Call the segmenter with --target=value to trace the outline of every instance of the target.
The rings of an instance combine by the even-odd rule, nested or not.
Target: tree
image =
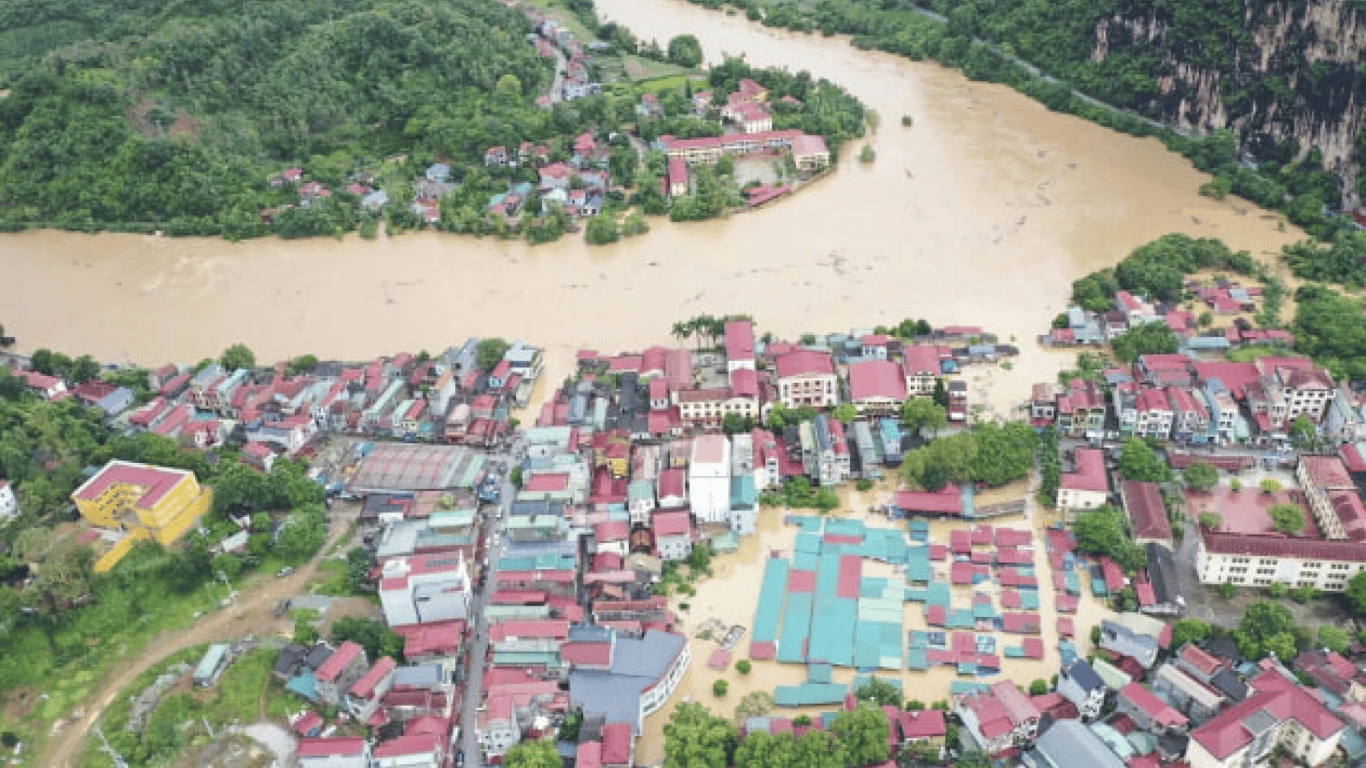
[[[1318,645],[1339,653],[1345,652],[1351,643],[1352,637],[1347,631],[1331,625],[1323,625],[1318,629],[1317,640]]]
[[[1114,354],[1122,362],[1133,363],[1139,356],[1153,354],[1173,354],[1179,349],[1180,341],[1167,323],[1157,322],[1139,325],[1113,339],[1111,343]]]
[[[751,717],[757,717],[765,715],[773,709],[775,702],[772,695],[764,691],[752,691],[741,698],[735,712],[736,719],[742,722]]]
[[[617,242],[621,237],[621,230],[614,216],[607,213],[589,218],[584,239],[591,245],[603,245]]]
[[[310,504],[297,509],[288,516],[280,527],[277,545],[277,550],[287,561],[298,564],[313,556],[321,547],[326,540],[327,534],[326,509],[320,505]]]
[[[670,61],[682,67],[691,69],[697,67],[703,61],[703,52],[698,38],[692,34],[677,35],[670,39],[667,46],[667,54]]]
[[[1251,660],[1258,660],[1270,652],[1287,661],[1295,655],[1295,620],[1289,609],[1282,604],[1266,601],[1259,601],[1247,607],[1238,629],[1233,634],[1242,655]]]
[[[1218,470],[1206,461],[1195,461],[1182,472],[1182,478],[1185,484],[1190,490],[1202,493],[1210,491],[1218,482]]]
[[[312,371],[318,364],[318,358],[310,353],[293,358],[290,362],[288,366],[289,373],[297,375]]]
[[[742,416],[738,413],[730,412],[724,415],[722,421],[722,429],[727,435],[732,435],[748,431],[747,427],[748,423],[747,417]]]
[[[1049,687],[1047,681],[1043,679],[1035,679],[1030,683],[1029,692],[1031,696],[1039,696],[1047,694],[1049,690]]]
[[[255,367],[256,359],[254,353],[244,344],[239,343],[229,346],[221,355],[218,362],[225,370],[250,369]]]
[[[507,768],[561,768],[562,762],[555,744],[554,740],[524,740],[514,745],[505,755],[503,762]]]
[[[932,394],[932,402],[942,408],[947,409],[949,404],[949,400],[947,386],[943,378],[937,378],[934,387]]]
[[[1305,518],[1303,509],[1299,505],[1292,503],[1278,503],[1268,508],[1268,515],[1272,520],[1277,531],[1284,533],[1297,533],[1305,528]]]
[[[737,661],[735,667],[738,672],[743,675],[749,674],[752,669],[752,663],[747,659],[742,659]]]
[[[481,340],[477,346],[477,365],[486,372],[491,371],[503,358],[510,346],[506,341],[500,338],[489,338]]]
[[[70,375],[71,379],[77,383],[85,383],[94,380],[99,376],[100,370],[100,364],[89,355],[83,355],[73,360]]]
[[[511,73],[501,75],[495,86],[495,92],[501,97],[511,100],[515,100],[522,95],[523,88],[520,79]]]
[[[1107,555],[1114,559],[1126,570],[1136,570],[1146,564],[1146,555],[1143,549],[1132,543],[1126,530],[1124,513],[1113,507],[1106,505],[1090,511],[1079,513],[1073,528],[1079,550],[1100,555]]]
[[[862,148],[858,157],[860,162],[864,164],[870,164],[876,160],[876,152],[870,144],[865,144]]]
[[[900,708],[902,704],[903,694],[899,687],[889,682],[873,676],[870,680],[856,690],[856,698],[861,701],[871,701],[878,706],[894,706]]]
[[[1171,478],[1171,469],[1143,440],[1132,438],[1124,445],[1119,462],[1119,470],[1126,480],[1157,482],[1165,482]]]
[[[368,658],[373,661],[386,656],[401,660],[404,646],[404,638],[385,624],[374,620],[351,616],[345,616],[336,620],[331,626],[331,635],[334,643],[341,643],[349,640],[362,646],[365,650]]]
[[[723,679],[716,679],[713,683],[712,688],[714,695],[718,697],[724,696],[728,690],[728,682]]]
[[[1267,494],[1276,494],[1282,490],[1282,486],[1278,481],[1273,478],[1268,477],[1261,480],[1260,485],[1261,492]]]
[[[921,397],[908,398],[902,405],[900,414],[902,420],[912,432],[918,433],[927,429],[933,434],[948,424],[946,408],[937,404],[934,400]]]
[[[1348,606],[1353,613],[1359,616],[1366,615],[1366,571],[1360,571],[1348,581],[1344,596]]]
[[[523,479],[523,469],[521,465],[515,465],[509,473],[509,478],[513,485],[519,489],[522,487]]]
[[[1316,424],[1302,413],[1293,420],[1290,431],[1290,439],[1295,446],[1302,449],[1311,447],[1318,441],[1318,433]]]
[[[851,403],[844,403],[839,405],[834,409],[833,414],[834,418],[845,424],[849,424],[858,419],[859,415],[856,407]]]
[[[865,704],[850,711],[840,712],[832,722],[829,730],[845,749],[849,765],[864,766],[884,762],[889,754],[888,741],[889,726],[886,716],[880,709]]]
[[[1170,645],[1171,649],[1178,649],[1189,643],[1198,643],[1202,642],[1210,637],[1212,630],[1209,624],[1196,619],[1182,619],[1174,624],[1172,630],[1172,637]]]
[[[665,768],[726,768],[730,765],[738,740],[738,733],[734,724],[724,718],[712,714],[701,704],[696,702],[678,703],[664,728],[665,740]]]
[[[989,759],[983,752],[972,750],[963,753],[953,762],[954,768],[993,768]]]
[[[369,575],[372,567],[370,557],[363,547],[357,546],[347,551],[346,580],[349,589],[353,592],[358,593],[366,589],[370,582]]]
[[[908,711],[920,711],[925,709],[925,703],[922,701],[917,699],[913,699],[905,702],[905,709]]]
[[[1231,582],[1225,582],[1220,584],[1218,588],[1221,596],[1225,599],[1232,599],[1236,593],[1236,586]]]

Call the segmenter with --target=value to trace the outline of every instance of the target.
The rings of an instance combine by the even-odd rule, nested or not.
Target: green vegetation
[[[946,426],[948,422],[946,409],[929,398],[919,397],[907,398],[900,410],[901,421],[913,432],[917,434],[924,430],[929,430],[932,434]]]
[[[1042,679],[1035,679],[1030,683],[1029,690],[1029,694],[1032,696],[1039,696],[1047,694],[1049,691],[1049,685],[1047,681]]]
[[[1195,461],[1182,472],[1182,479],[1188,489],[1198,492],[1208,492],[1218,483],[1219,475],[1217,469],[1207,462],[1203,461]]]
[[[712,687],[713,694],[718,697],[722,697],[727,693],[729,684],[725,679],[718,679],[713,682]]]
[[[1205,622],[1195,619],[1183,619],[1176,622],[1173,626],[1170,648],[1175,651],[1188,643],[1201,643],[1212,635],[1212,627]]]
[[[876,152],[870,144],[865,144],[862,148],[859,155],[859,161],[864,164],[870,164],[874,162],[876,158]]]
[[[781,506],[791,508],[812,508],[824,512],[828,512],[840,506],[838,496],[832,488],[825,487],[813,488],[808,478],[804,476],[795,476],[786,480],[780,490],[765,492],[760,496],[760,503],[766,506]]]
[[[1060,487],[1061,467],[1057,429],[1051,425],[1041,431],[1038,451],[1041,477],[1040,488],[1037,495],[1039,502],[1050,509],[1056,506],[1058,491]]]
[[[902,690],[897,686],[887,681],[872,676],[869,681],[858,688],[855,693],[856,698],[861,701],[869,701],[879,707],[890,706],[901,708],[903,701]]]
[[[903,478],[928,490],[939,490],[949,483],[981,482],[993,487],[998,487],[1026,477],[1033,466],[1038,436],[1030,426],[1022,422],[1008,422],[1004,424],[985,423],[947,437],[937,439],[906,455],[902,469]]]
[[[1181,342],[1167,323],[1157,322],[1139,324],[1129,331],[1114,338],[1111,342],[1112,349],[1116,358],[1122,362],[1131,363],[1142,355],[1157,354],[1171,354],[1177,352]]]
[[[747,659],[742,659],[736,662],[735,667],[738,672],[743,675],[746,675],[750,673],[752,669],[752,663]]]
[[[694,68],[701,64],[703,59],[703,53],[701,45],[696,36],[689,34],[675,36],[669,40],[667,47],[668,59],[679,66],[686,68]]]
[[[1211,238],[1194,238],[1181,233],[1172,233],[1138,247],[1114,268],[1097,271],[1074,282],[1072,290],[1072,302],[1092,311],[1105,311],[1111,309],[1114,296],[1120,288],[1158,301],[1175,302],[1182,298],[1186,276],[1201,270],[1215,269],[1256,277],[1262,274],[1262,270],[1246,251],[1234,252],[1220,240]]]
[[[1155,482],[1166,482],[1172,479],[1173,472],[1168,464],[1144,441],[1136,438],[1131,438],[1124,444],[1119,462],[1119,472],[1128,480]]]
[[[1268,514],[1272,520],[1277,531],[1284,533],[1297,533],[1305,527],[1305,518],[1303,509],[1299,505],[1292,503],[1281,503],[1271,506],[1268,510]]]
[[[1353,379],[1366,379],[1366,323],[1362,322],[1362,307],[1359,301],[1323,286],[1303,285],[1295,292],[1296,310],[1293,328],[1296,338],[1296,349],[1326,367],[1338,378],[1349,377]]]
[[[524,740],[511,747],[504,758],[504,764],[510,768],[561,768],[562,764],[554,741],[546,738],[541,740]]]
[[[781,765],[801,765],[810,768],[844,768],[883,762],[888,758],[888,728],[886,719],[878,709],[868,705],[838,715],[827,731],[811,730],[798,739],[787,733],[774,736],[764,732],[752,733],[740,743],[738,728],[730,721],[710,712],[700,702],[678,704],[665,727],[665,768],[764,768]],[[759,691],[752,703],[747,695],[736,717],[755,716],[771,710],[772,698]]]
[[[1106,505],[1090,511],[1079,513],[1073,527],[1079,550],[1092,554],[1109,556],[1127,571],[1135,571],[1144,567],[1146,563],[1146,554],[1143,548],[1135,544],[1130,537],[1124,513],[1119,509]]]
[[[1286,662],[1294,658],[1298,650],[1312,645],[1313,637],[1304,629],[1304,637],[1298,633],[1295,620],[1289,609],[1278,603],[1260,601],[1248,606],[1238,628],[1231,633],[1241,653],[1248,660],[1258,660],[1272,653]]]
[[[365,649],[367,657],[373,661],[385,656],[391,657],[398,661],[403,661],[404,638],[382,622],[350,616],[345,616],[336,620],[331,627],[332,640],[336,645],[349,640],[355,642]]]

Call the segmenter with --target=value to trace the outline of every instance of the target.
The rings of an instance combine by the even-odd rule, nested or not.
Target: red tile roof
[[[1223,760],[1252,742],[1253,736],[1243,724],[1248,717],[1259,711],[1264,711],[1278,722],[1293,718],[1319,739],[1326,739],[1345,727],[1344,723],[1311,694],[1273,669],[1264,672],[1248,684],[1256,691],[1245,700],[1223,710],[1214,718],[1192,732],[1192,738],[1219,760]]]
[[[755,346],[753,322],[746,320],[733,320],[725,323],[724,334],[727,358],[728,362],[747,361],[753,361],[755,356]]]
[[[907,394],[905,377],[902,368],[892,361],[882,360],[866,360],[853,363],[849,366],[850,396],[852,401],[857,402],[872,398],[887,398],[899,401],[905,401]]]
[[[1109,487],[1106,473],[1103,453],[1099,449],[1087,448],[1077,448],[1076,453],[1076,471],[1062,474],[1062,488],[1066,489],[1099,492],[1107,492]]]
[[[622,722],[615,722],[604,725],[601,730],[602,738],[602,762],[606,765],[625,765],[631,762],[632,735],[632,725]]]
[[[1312,482],[1326,489],[1354,489],[1355,486],[1342,460],[1336,456],[1303,455],[1300,460]]]
[[[339,647],[315,673],[316,678],[320,681],[332,681],[356,658],[364,652],[359,644],[348,640]]]
[[[1123,485],[1123,495],[1132,526],[1133,538],[1138,539],[1155,539],[1169,541],[1173,538],[1165,506],[1159,488],[1155,482],[1125,481]]]
[[[298,757],[317,757],[361,755],[364,751],[366,746],[366,739],[359,737],[333,737],[331,738],[309,738],[301,739],[296,753]]]
[[[496,643],[510,638],[538,638],[564,640],[568,635],[569,624],[567,620],[546,619],[542,620],[519,620],[507,621],[493,625],[489,633],[490,639]]]
[[[1206,676],[1211,676],[1223,666],[1223,662],[1194,644],[1188,644],[1181,649],[1179,655],[1180,659]]]
[[[923,374],[937,375],[941,373],[940,361],[937,347],[930,345],[912,345],[903,348],[904,368],[905,372],[909,377]]]
[[[1141,684],[1136,682],[1131,682],[1122,689],[1121,696],[1149,715],[1160,725],[1171,728],[1178,728],[1187,724],[1188,719],[1163,701]]]
[[[151,509],[183,480],[193,475],[187,471],[125,462],[112,462],[74,492],[77,497],[84,500],[94,500],[99,498],[112,486],[122,484],[141,487],[145,490],[136,503],[139,507]]]
[[[393,658],[386,656],[376,662],[367,673],[360,678],[349,690],[350,695],[362,698],[368,698],[374,694],[376,688],[382,680],[396,668],[396,663]]]
[[[899,491],[894,495],[893,506],[910,513],[918,512],[940,514],[959,515],[962,511],[961,491],[956,485],[949,484],[939,491]]]
[[[1312,560],[1331,560],[1345,562],[1366,562],[1366,547],[1362,547],[1360,542],[1347,540],[1319,540],[1273,535],[1250,535],[1214,532],[1201,527],[1200,532],[1206,549],[1213,553],[1245,556],[1268,557],[1295,557]]]
[[[834,368],[831,356],[826,352],[801,349],[781,356],[775,361],[778,377],[785,378],[811,374],[834,374]]]
[[[612,520],[599,523],[594,526],[594,533],[598,542],[624,541],[629,537],[630,529],[629,522],[622,520]]]
[[[689,513],[685,510],[655,512],[653,519],[653,526],[656,536],[670,536],[687,535],[691,529],[691,523]]]
[[[611,663],[612,652],[610,643],[586,642],[567,642],[560,647],[561,661],[576,665],[586,665],[606,667]]]

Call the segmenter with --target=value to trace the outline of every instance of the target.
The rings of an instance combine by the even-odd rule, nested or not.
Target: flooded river
[[[0,270],[5,288],[0,320],[25,350],[42,346],[147,364],[198,359],[242,340],[266,360],[309,352],[328,357],[360,357],[406,349],[438,349],[474,333],[527,337],[562,353],[583,344],[609,350],[666,341],[672,321],[701,313],[749,312],[767,329],[784,334],[891,323],[910,315],[941,323],[977,324],[1026,342],[1058,311],[1075,276],[1118,260],[1136,245],[1170,231],[1217,236],[1256,253],[1273,253],[1299,233],[1277,231],[1276,222],[1239,201],[1217,202],[1196,195],[1204,177],[1153,139],[1139,140],[1049,111],[1003,87],[969,82],[952,71],[851,48],[844,39],[789,35],[672,0],[599,0],[601,13],[661,42],[682,31],[696,32],[711,58],[742,50],[753,64],[803,68],[847,86],[882,116],[875,164],[862,166],[846,154],[836,175],[771,207],[722,221],[681,226],[655,220],[650,235],[606,248],[589,248],[576,239],[539,247],[430,232],[368,242],[360,238],[246,242],[46,231],[0,236]],[[914,117],[914,128],[900,127],[902,114]]]

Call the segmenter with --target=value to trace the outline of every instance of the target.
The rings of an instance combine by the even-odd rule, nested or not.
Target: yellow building
[[[94,525],[108,529],[125,531],[129,534],[96,563],[96,571],[108,571],[138,540],[149,539],[167,545],[180,538],[197,519],[210,509],[212,490],[201,486],[191,471],[113,460],[72,493],[72,498],[81,514]]]

